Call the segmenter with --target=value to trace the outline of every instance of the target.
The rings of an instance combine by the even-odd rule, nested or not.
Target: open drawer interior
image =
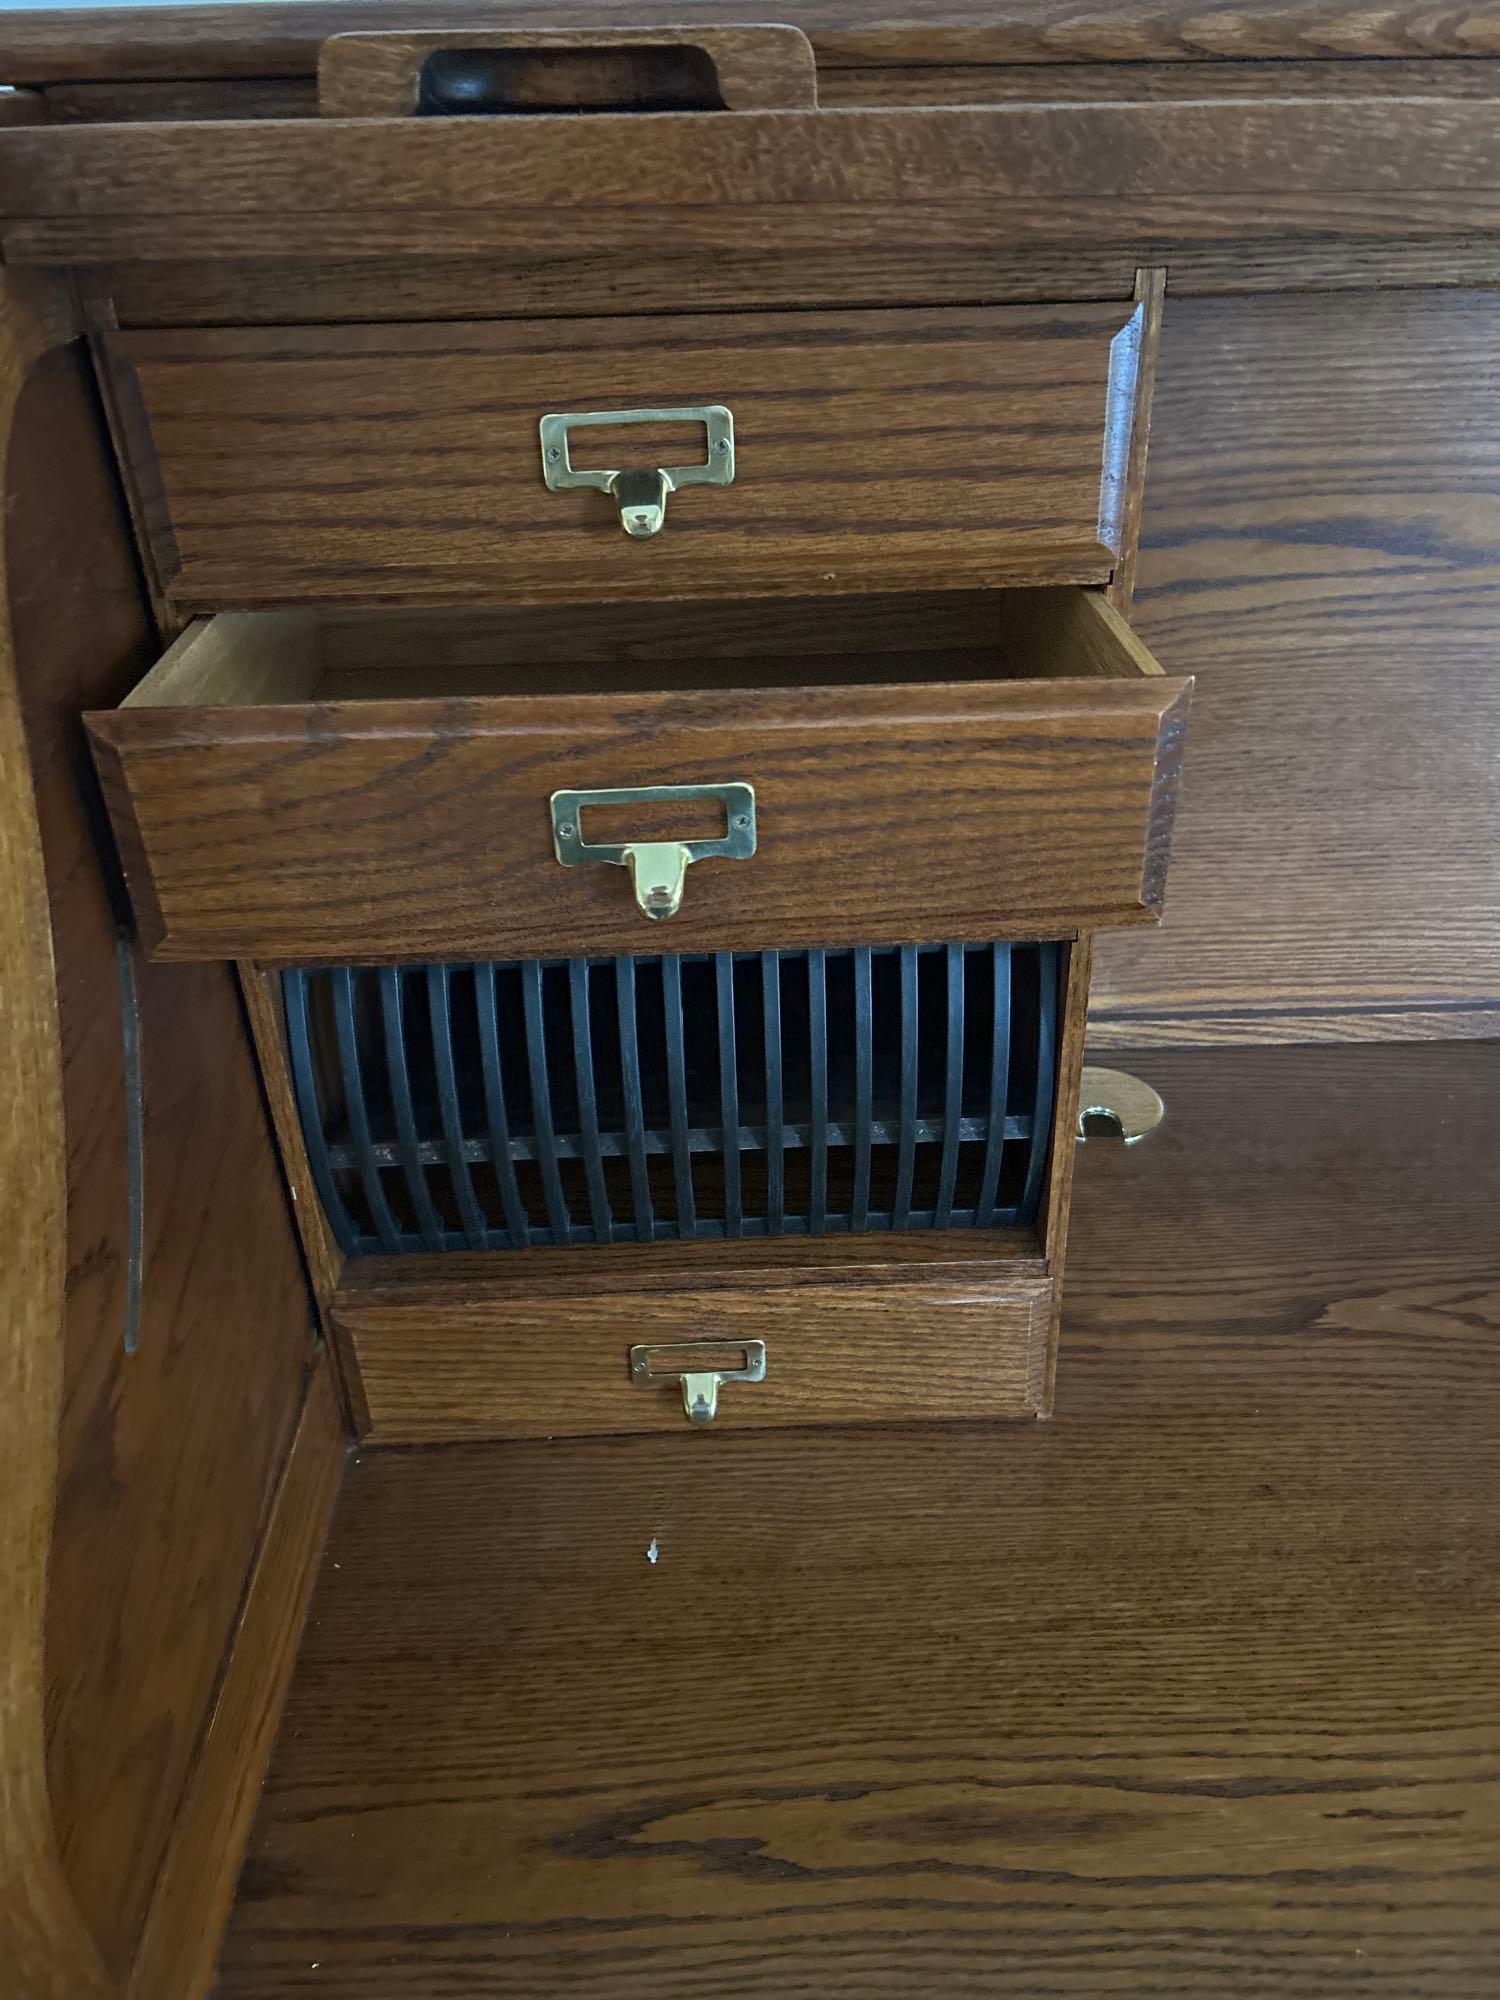
[[[344,701],[726,689],[1154,676],[1162,670],[1100,592],[1067,587],[907,596],[711,604],[694,603],[353,616],[333,611],[226,613],[194,624],[128,698],[126,705],[228,707]]]

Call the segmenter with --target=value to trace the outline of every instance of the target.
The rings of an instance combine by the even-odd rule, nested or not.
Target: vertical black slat
[[[486,1221],[475,1196],[465,1149],[453,1056],[451,1010],[451,974],[448,966],[428,965],[426,972],[431,1037],[445,1159],[453,1182],[461,1223],[468,1247],[478,1249],[486,1247]]]
[[[724,1194],[726,1236],[741,1236],[743,1225],[739,1139],[739,1105],[732,953],[723,952],[715,954],[718,1028]]]
[[[1020,1220],[1030,1223],[1036,1216],[1051,1129],[1055,1082],[1057,1001],[1058,997],[1058,947],[1050,943],[1038,946],[1038,1046],[1029,1157],[1025,1186],[1020,1206]]]
[[[386,1064],[396,1121],[397,1134],[407,1186],[415,1209],[425,1249],[440,1251],[445,1227],[433,1203],[421,1157],[413,1105],[404,1026],[402,975],[398,968],[384,968],[378,973]]]
[[[993,986],[989,1108],[985,1150],[980,1189],[974,1217],[976,1227],[992,1227],[1003,1153],[1009,1089],[1011,1029],[1011,989],[1012,955],[1010,945],[996,943],[992,948]]]
[[[811,1156],[811,1181],[808,1226],[810,1234],[821,1234],[826,1230],[828,1170],[828,1102],[826,953],[820,948],[807,952],[808,971]]]
[[[629,958],[616,959],[617,1009],[627,1145],[637,1241],[652,1242],[655,1233],[654,1214],[647,1167],[642,1085],[640,1070],[636,1004],[635,961]]]
[[[400,1247],[400,1231],[388,1203],[373,1147],[359,1054],[355,1014],[355,975],[350,968],[339,968],[331,974],[337,1042],[350,1131],[358,1159],[361,1180],[382,1248],[396,1252]]]
[[[611,1240],[612,1219],[603,1166],[595,1084],[590,1013],[590,965],[586,959],[574,958],[569,962],[571,1019],[580,1126],[579,1137],[584,1160],[592,1226],[596,1242],[607,1245]]]
[[[339,1191],[328,1156],[327,1134],[317,1091],[308,1015],[309,975],[299,971],[288,971],[282,975],[283,997],[293,1085],[310,1166],[316,1190],[339,1247],[347,1254],[357,1253],[361,1238]]]
[[[670,1134],[674,1175],[678,1233],[683,1240],[695,1237],[697,1227],[692,1158],[689,1134],[685,1047],[685,1031],[680,958],[668,956],[662,959],[662,970]]]
[[[565,1199],[558,1162],[553,1114],[543,995],[543,969],[540,961],[530,960],[520,966],[535,1152],[542,1182],[549,1227],[556,1243],[566,1245],[571,1239],[571,1217]]]
[[[780,957],[776,951],[761,953],[763,1012],[763,1031],[766,1097],[767,1234],[782,1234],[785,1224],[785,1138],[780,979]]]
[[[947,1005],[947,1036],[942,1149],[938,1192],[932,1225],[939,1229],[951,1227],[953,1203],[959,1154],[965,1030],[964,946],[952,943],[946,947]]]
[[[853,1193],[851,1207],[851,1230],[866,1230],[869,1220],[873,1071],[872,949],[865,947],[854,950],[855,1022],[855,1089]]]
[[[907,946],[900,951],[900,1085],[898,1169],[892,1221],[895,1229],[909,1226],[913,1181],[918,1110],[918,948]]]
[[[530,1237],[529,1219],[521,1197],[513,1158],[499,1044],[496,969],[493,963],[480,963],[474,969],[483,1083],[492,1157],[497,1175],[507,1230],[515,1248],[525,1247]]]

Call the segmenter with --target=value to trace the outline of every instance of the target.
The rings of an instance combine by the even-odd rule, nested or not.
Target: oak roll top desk
[[[1214,324],[1185,362],[1179,454],[1195,448],[1209,523],[1231,536],[1255,493],[1214,488],[1213,437],[1239,371],[1257,397],[1318,402],[1322,343],[1334,398],[1354,298],[1406,343],[1402,374],[1463,369],[1455,318],[1496,276],[1498,21],[1371,15],[918,8],[909,20],[824,0],[761,24],[733,9],[372,4],[0,13],[0,243],[7,462],[6,913],[14,1100],[5,1171],[23,1250],[9,1285],[8,1682],[0,1746],[22,1830],[15,1927],[31,1993],[203,1992],[276,1705],[213,1731],[229,1689],[283,1684],[346,1437],[372,1446],[624,1433],[841,1424],[1051,1412],[1091,959],[1097,1040],[1212,1039],[1262,1004],[1236,955],[1278,925],[1286,798],[1238,794],[1233,837],[1195,844],[1183,950],[1158,937],[1180,781],[1218,786],[1187,749],[1196,645],[1153,644],[1132,618],[1154,408],[1172,396],[1171,317],[1213,300]],[[1244,725],[1269,766],[1299,739],[1291,700]],[[1355,1008],[1337,951],[1291,1006]],[[1242,903],[1218,938],[1212,881],[1220,860]],[[88,1475],[102,1425],[115,1437],[110,1491]],[[1430,328],[1380,317],[1408,293]],[[102,1592],[111,1641],[90,1657]]]

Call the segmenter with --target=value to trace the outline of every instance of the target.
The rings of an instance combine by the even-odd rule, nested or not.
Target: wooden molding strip
[[[61,1393],[66,1197],[60,1043],[46,885],[5,606],[0,606],[0,969],[0,1062],[0,1196],[10,1229],[6,1257],[0,1261],[0,1879],[0,1961],[16,1970],[28,1995],[103,1995],[110,1987],[61,1872],[55,1847],[45,1771],[43,1700],[43,1619],[57,1461],[57,1418]],[[22,388],[32,365],[66,330],[67,308],[52,288],[10,277],[0,291],[0,464]]]
[[[238,1875],[293,1666],[321,1553],[338,1494],[348,1442],[332,1368],[325,1357],[314,1372],[253,1570],[216,1701],[179,1809],[130,1980],[128,2000],[200,2000],[209,1993]]]
[[[1224,100],[455,120],[292,120],[77,126],[0,133],[0,208],[5,256],[20,263],[183,256],[422,254],[536,247],[564,234],[569,251],[647,241],[658,247],[771,242],[803,250],[879,237],[886,242],[1188,241],[1242,234],[1455,235],[1500,221],[1500,128],[1484,100],[1381,98],[1378,118],[1361,99]]]
[[[62,1385],[67,1202],[60,1037],[46,880],[15,674],[8,602],[0,595],[0,1022],[0,1197],[9,1235],[0,1267],[0,1883],[0,1963],[30,2000],[92,2000],[113,1990],[63,1874],[55,1841],[46,1774],[44,1732],[44,1610],[57,1469],[58,1416]],[[0,277],[0,468],[5,464],[13,418],[28,376],[41,356],[76,333],[70,296],[60,283],[12,274]]]
[[[1446,11],[1412,0],[1362,5],[1353,0],[1297,0],[1225,7],[1203,0],[1108,0],[1094,6],[1058,0],[949,0],[927,8],[912,0],[908,16],[865,0],[799,0],[771,11],[809,35],[822,66],[868,63],[1050,63],[1088,61],[1484,56],[1500,53],[1500,10],[1493,2]],[[13,82],[287,76],[313,72],[322,40],[338,32],[494,26],[497,11],[491,0],[310,0],[310,4],[208,5],[0,10],[7,72]],[[588,0],[568,9],[569,26],[640,25],[639,0]],[[693,0],[694,24],[739,23],[756,14],[740,0]],[[558,11],[545,0],[521,0],[503,11],[508,27],[554,27]],[[688,10],[663,4],[664,21]]]

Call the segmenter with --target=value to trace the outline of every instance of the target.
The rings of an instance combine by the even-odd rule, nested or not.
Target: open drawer
[[[1102,596],[1068,588],[901,598],[357,618],[318,613],[225,614],[190,628],[119,710],[87,717],[142,931],[156,956],[316,963],[883,944],[1053,937],[1159,915],[1190,681],[1166,678]],[[681,905],[660,925],[674,874]]]

